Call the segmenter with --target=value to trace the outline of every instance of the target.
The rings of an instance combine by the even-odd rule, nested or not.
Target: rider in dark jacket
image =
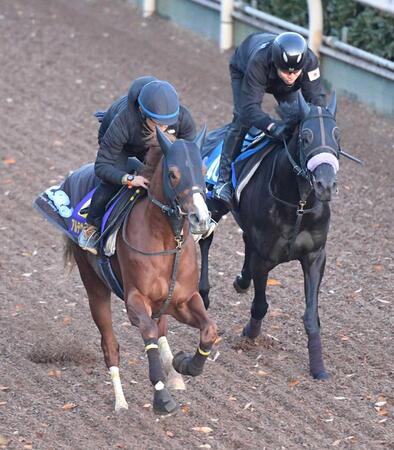
[[[195,125],[190,113],[184,106],[179,104],[178,94],[170,83],[149,76],[137,78],[132,84],[127,95],[121,97],[115,101],[105,114],[98,133],[99,148],[95,164],[95,173],[100,178],[100,182],[92,198],[86,223],[79,237],[79,246],[97,255],[97,242],[99,238],[99,231],[106,204],[119,189],[123,185],[148,188],[148,180],[139,174],[135,176],[128,174],[126,170],[128,156],[137,156],[142,162],[149,147],[149,143],[146,138],[146,129],[153,131],[156,126],[180,139],[193,140],[196,134]]]
[[[253,126],[263,131],[274,139],[281,140],[286,137],[286,127],[284,123],[272,118],[260,108],[265,93],[273,94],[278,103],[296,101],[297,92],[300,88],[304,97],[308,102],[321,106],[325,106],[325,94],[320,75],[318,60],[316,56],[308,47],[303,37],[299,33],[286,32],[279,35],[264,33],[255,33],[246,38],[235,51],[230,61],[230,72],[234,103],[233,120],[226,136],[223,147],[219,169],[219,177],[213,191],[214,197],[228,204],[231,202],[233,191],[230,180],[231,168],[231,162],[237,157],[240,152],[244,138],[248,129]]]

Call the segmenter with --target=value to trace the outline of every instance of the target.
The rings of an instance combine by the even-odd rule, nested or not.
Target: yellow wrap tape
[[[199,353],[203,356],[209,356],[211,352],[209,350],[208,352],[204,351],[199,347],[197,348],[199,349],[197,349]]]

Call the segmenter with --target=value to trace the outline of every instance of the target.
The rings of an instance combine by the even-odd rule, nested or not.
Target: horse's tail
[[[69,272],[71,272],[74,267],[76,263],[73,252],[73,241],[66,236],[64,236],[64,247],[63,258],[64,266],[65,268],[69,268]]]

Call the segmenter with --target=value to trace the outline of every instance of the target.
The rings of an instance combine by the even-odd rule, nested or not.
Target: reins
[[[128,248],[136,252],[145,256],[158,256],[175,254],[175,255],[169,287],[168,295],[157,314],[152,314],[152,318],[158,318],[166,312],[172,299],[175,287],[177,274],[182,247],[188,238],[184,238],[182,230],[183,230],[184,214],[180,209],[176,210],[154,198],[148,191],[148,198],[154,205],[160,208],[163,214],[167,215],[170,219],[175,218],[177,222],[181,222],[180,226],[178,225],[175,229],[173,221],[171,225],[174,232],[174,239],[176,243],[176,248],[172,249],[155,252],[146,252],[135,247],[128,241],[126,234],[126,228],[130,212],[123,221],[122,231],[122,238]]]
[[[298,204],[294,204],[281,199],[274,194],[272,188],[272,182],[275,171],[277,160],[280,152],[276,154],[272,168],[271,174],[268,187],[270,195],[278,202],[292,208],[296,208],[296,221],[289,245],[289,259],[290,261],[294,254],[294,244],[300,230],[302,219],[304,215],[313,211],[320,207],[320,203],[311,208],[305,209],[307,199],[312,191],[311,182],[310,178],[305,170],[299,166],[289,152],[285,138],[283,142],[287,157],[296,175],[301,177],[308,182],[308,189],[301,194]]]

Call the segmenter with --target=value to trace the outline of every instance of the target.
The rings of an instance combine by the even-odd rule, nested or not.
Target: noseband
[[[322,122],[322,118],[327,118],[335,121],[334,117],[330,114],[323,113],[316,115],[308,116],[300,122],[297,140],[299,159],[299,165],[294,159],[289,150],[285,139],[283,139],[283,145],[289,162],[298,178],[298,186],[300,193],[300,199],[297,205],[281,199],[274,194],[272,190],[272,182],[279,153],[276,154],[269,182],[269,194],[278,202],[292,208],[296,208],[296,221],[292,236],[290,240],[288,249],[289,255],[289,260],[292,259],[294,252],[294,244],[300,229],[302,219],[304,214],[312,212],[320,206],[320,202],[311,208],[305,210],[306,201],[313,189],[313,185],[311,171],[308,167],[308,162],[321,153],[322,148],[327,153],[338,159],[340,152],[340,146],[336,149],[325,144],[325,135],[322,134],[323,145],[317,146],[307,154],[303,145],[302,136],[303,126],[306,121],[310,119],[319,119],[321,125],[320,130],[325,132]],[[318,106],[318,111],[321,112],[322,108]]]

